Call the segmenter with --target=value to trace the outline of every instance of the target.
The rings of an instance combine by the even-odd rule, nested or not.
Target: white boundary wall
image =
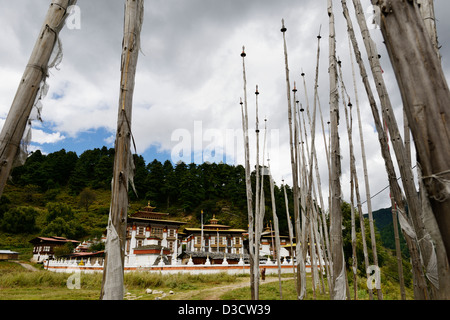
[[[164,274],[186,273],[195,274],[207,274],[222,273],[224,272],[230,274],[249,274],[250,267],[249,264],[244,264],[242,260],[237,264],[229,264],[226,260],[221,264],[211,264],[207,262],[201,265],[193,265],[192,260],[186,265],[177,264],[169,265],[162,264],[155,266],[138,266],[125,264],[124,272],[152,272]],[[43,262],[45,269],[52,272],[69,273],[79,272],[88,274],[90,273],[103,272],[103,265],[97,262],[92,265],[88,259],[86,262],[74,260],[52,260]],[[278,274],[278,265],[270,260],[267,264],[260,264],[260,271],[264,268],[266,269],[266,274]],[[281,265],[281,273],[293,273],[293,266],[286,260],[284,260]],[[306,267],[306,272],[311,272],[311,268],[308,264]]]

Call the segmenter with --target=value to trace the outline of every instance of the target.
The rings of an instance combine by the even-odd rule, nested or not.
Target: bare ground
[[[203,289],[193,292],[180,293],[176,293],[173,300],[194,300],[198,299],[205,300],[220,300],[220,296],[226,293],[226,292],[241,288],[250,286],[249,278],[247,278],[235,283],[228,285]],[[267,283],[274,282],[278,281],[278,276],[273,278],[268,278],[264,281],[260,281],[260,285]],[[282,278],[283,281],[291,279],[292,278]]]
[[[30,271],[39,271],[38,269],[33,266],[29,264],[18,261],[13,261],[16,262],[18,264],[19,264],[26,269]]]

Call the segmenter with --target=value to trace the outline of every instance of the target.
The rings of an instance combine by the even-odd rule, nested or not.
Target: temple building
[[[265,230],[261,233],[260,252],[260,256],[264,256],[268,255],[274,257],[276,254],[275,243],[275,232],[272,228],[267,225]],[[290,251],[286,249],[290,246],[289,236],[280,235],[280,257],[291,256]]]
[[[169,213],[154,212],[155,207],[150,206],[150,201],[147,206],[128,217],[127,222],[126,247],[126,262],[133,265],[146,266],[157,264],[163,259],[165,264],[171,264],[172,262],[181,251],[181,243],[178,238],[178,230],[186,222],[177,221],[168,219]]]
[[[75,240],[71,240],[61,237],[53,236],[48,237],[37,237],[29,241],[29,242],[33,244],[33,255],[31,261],[38,263],[42,263],[45,260],[54,259],[55,253],[55,248],[64,246],[67,243],[72,243],[76,247],[80,242]]]
[[[214,252],[234,254],[244,254],[243,235],[248,230],[240,229],[235,229],[228,226],[219,224],[214,215],[209,224],[204,225],[199,228],[185,228],[184,232],[186,235],[185,241],[186,245],[186,251],[199,252]]]

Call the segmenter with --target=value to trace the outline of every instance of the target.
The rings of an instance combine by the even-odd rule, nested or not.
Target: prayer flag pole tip
[[[280,31],[284,33],[288,30],[287,29],[284,24],[284,19],[282,19],[282,27]]]
[[[244,57],[242,58],[246,57],[245,48],[245,46],[243,46],[242,49],[241,57]]]

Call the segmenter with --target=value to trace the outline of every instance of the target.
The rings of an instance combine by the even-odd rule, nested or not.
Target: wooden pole
[[[434,247],[430,241],[421,216],[421,207],[417,191],[415,186],[412,169],[409,162],[405,148],[395,117],[383,76],[378,53],[375,43],[371,39],[370,33],[368,30],[362,7],[359,0],[353,0],[353,2],[363,38],[376,86],[377,91],[380,99],[383,118],[388,128],[391,138],[392,145],[396,156],[401,176],[403,187],[408,203],[408,208],[414,228],[418,238],[420,251],[423,265],[428,266],[430,259],[434,254]],[[434,283],[430,283],[434,288]],[[450,218],[449,220],[449,228],[450,226]]]
[[[403,271],[402,260],[400,244],[399,234],[398,230],[397,211],[396,206],[394,201],[392,201],[392,212],[393,222],[394,234],[396,250],[396,255],[398,267],[398,271],[400,287],[401,298],[402,300],[406,300],[405,286],[404,281]]]
[[[259,299],[259,251],[262,231],[263,227],[264,212],[262,208],[264,205],[262,195],[263,197],[263,186],[260,180],[259,148],[259,126],[258,103],[259,92],[258,89],[258,85],[256,85],[255,95],[256,107],[256,126],[255,130],[256,134],[256,170],[255,211],[255,264],[258,268],[254,271],[258,273],[258,275],[255,274],[255,279],[258,282],[255,282],[256,290],[256,299]],[[263,179],[263,176],[260,177]],[[264,152],[263,155],[264,158]]]
[[[362,158],[365,187],[366,200],[369,219],[369,228],[370,226],[370,220],[372,220],[372,225],[373,227],[373,222],[372,205],[370,187],[365,148],[364,137],[361,118],[360,110],[358,93],[355,74],[355,70],[353,58],[351,38],[349,34],[348,41],[349,39],[349,47],[352,70],[352,75],[355,95],[355,99],[359,130],[361,151]],[[360,199],[360,194],[358,190],[358,185],[356,182],[355,189],[359,213],[361,220],[363,218],[362,211],[362,207]],[[365,248],[364,254],[367,255],[367,249],[366,244],[364,239],[363,245]],[[365,256],[366,271],[368,266],[368,257]],[[363,221],[361,223],[361,229],[364,230],[365,228]],[[345,4],[344,12],[344,16],[346,9],[346,4],[344,2],[343,7]],[[372,290],[369,290],[370,295]]]
[[[68,15],[67,10],[70,6],[76,4],[76,0],[54,0],[50,5],[42,27],[21,80],[7,117],[0,134],[0,198],[2,194],[8,178],[12,169],[14,161],[19,152],[19,147],[25,131],[29,118],[32,109],[39,91],[41,83],[48,75],[49,61],[55,46],[59,40],[58,37]]]
[[[381,7],[382,14],[381,28],[391,62],[393,66],[402,97],[403,104],[416,148],[418,164],[422,175],[421,181],[428,196],[435,219],[437,223],[427,223],[431,228],[430,233],[436,235],[440,232],[447,258],[447,264],[450,260],[450,218],[448,214],[450,210],[450,166],[448,161],[450,154],[450,132],[449,125],[450,111],[448,107],[450,100],[450,93],[447,83],[434,42],[435,37],[430,35],[430,29],[426,27],[419,10],[415,2],[402,3],[396,2],[391,5]],[[450,293],[449,286],[444,290],[439,290],[441,295],[449,297]],[[405,47],[410,45],[414,42],[414,47]],[[433,230],[437,226],[439,230]],[[441,269],[446,267],[441,265]]]
[[[319,214],[320,207],[315,202],[313,208],[314,220],[314,236],[316,240],[316,254],[318,261],[320,269],[320,274],[319,272],[321,283],[321,293],[324,294],[325,292],[325,287],[324,283],[323,272],[326,267],[328,275],[329,273],[327,262],[327,258],[325,252],[325,242],[323,238],[323,230],[321,222],[321,218]],[[315,200],[317,196],[315,188],[315,183],[313,187]],[[324,267],[322,261],[326,262]],[[327,280],[328,282],[328,277]]]
[[[429,34],[433,47],[439,59],[441,59],[439,44],[436,27],[436,22],[434,6],[434,0],[417,0],[417,4],[419,5],[420,13],[423,19],[424,24],[426,29]]]
[[[351,231],[352,253],[352,262],[353,284],[353,290],[354,300],[358,300],[357,285],[357,263],[356,228],[355,222],[354,189],[354,181],[353,174],[351,174],[350,185],[350,194],[351,216]],[[371,292],[371,290],[368,291]]]
[[[331,275],[330,274],[328,262],[331,256],[329,238],[328,226],[326,222],[325,210],[321,186],[321,181],[318,167],[317,154],[316,151],[314,154],[315,160],[317,184],[321,208],[322,220],[321,218],[322,224],[323,236],[325,240],[324,243],[324,254],[326,254],[325,261],[327,270],[327,274]],[[317,93],[317,82],[316,80],[315,89],[315,99],[316,99],[320,115],[324,144],[324,146],[327,162],[329,176],[331,171],[330,166],[330,162],[329,151],[327,146],[326,137],[323,118],[319,96]],[[305,90],[305,96],[307,96],[306,83],[305,78],[305,74],[302,72],[301,76],[303,77],[304,86]],[[320,55],[320,46],[318,46],[318,60]],[[321,38],[320,31],[317,37],[320,41]],[[329,284],[330,282],[330,277],[326,277]],[[316,79],[318,78],[318,74],[316,71]]]
[[[301,115],[302,117],[304,109],[300,103],[300,110],[298,106],[299,102],[297,100],[293,111],[294,125],[294,143],[296,147],[295,149],[295,163],[297,164],[298,174],[298,184],[299,188],[298,190],[299,206],[301,221],[302,238],[300,243],[306,243],[308,234],[309,218],[306,211],[307,209],[307,195],[306,191],[308,188],[308,163],[305,154],[305,141],[308,145],[306,130],[305,133],[305,139],[303,140],[302,134]],[[308,246],[302,246],[303,257],[306,257]],[[306,128],[305,122],[303,118],[304,128]],[[295,98],[295,91],[294,96]]]
[[[285,203],[286,211],[288,226],[290,243],[291,251],[291,260],[293,269],[294,279],[296,276],[294,259],[293,237],[293,231],[290,214],[289,213],[289,204],[286,189],[286,184],[285,186],[284,181],[283,179],[283,184]]]
[[[295,159],[295,155],[297,152],[297,146],[294,142],[292,123],[292,106],[291,101],[288,59],[286,39],[285,34],[287,30],[284,24],[284,20],[283,18],[281,32],[283,33],[284,49],[287,93],[288,107],[288,119],[290,139],[290,148],[293,184],[294,206],[294,212],[296,231],[296,237],[297,245],[296,243],[297,259],[297,291],[298,299],[300,300],[304,299],[306,292],[306,273],[303,255],[301,248],[300,241],[302,233],[300,227],[299,206],[298,175],[297,173],[298,169]]]
[[[417,166],[417,171],[419,179],[419,191],[422,207],[422,213],[425,226],[434,242],[436,250],[436,254],[438,274],[438,279],[439,283],[437,292],[438,294],[437,299],[441,299],[450,300],[450,271],[449,262],[447,258],[442,238],[439,232],[439,228],[433,214],[432,209],[421,178],[422,174],[419,163]],[[439,59],[441,58],[436,27],[436,23],[433,0],[417,0],[424,23],[431,40],[434,48]],[[404,110],[405,127],[405,135],[410,136],[410,132],[406,113]]]
[[[328,263],[327,261],[329,260],[326,255],[330,256],[329,247],[328,228],[326,224],[324,205],[321,187],[321,181],[318,164],[317,155],[316,149],[312,150],[314,157],[314,163],[316,175],[317,185],[319,196],[320,205],[322,209],[320,210],[322,214],[322,220],[319,214],[315,215],[318,210],[315,204],[313,207],[314,211],[314,219],[319,219],[319,226],[321,230],[324,230],[322,235],[325,239],[323,246],[324,261],[325,261],[327,270],[327,274],[330,274]],[[320,103],[317,92],[318,73],[316,73],[315,98],[320,109]],[[307,102],[307,110],[309,110],[308,104],[307,93],[305,75],[306,74],[302,73],[303,80],[306,100]],[[318,199],[317,198],[315,188],[314,180],[312,180],[314,193],[314,198]],[[323,120],[322,113],[320,110],[320,114],[322,125],[323,132],[324,134]],[[315,225],[315,236],[318,240],[317,229],[317,225]],[[317,251],[320,257],[319,243],[317,240]],[[307,111],[310,125],[311,123],[311,119]],[[320,32],[318,37],[319,41],[321,39]],[[321,261],[319,257],[320,266],[322,270]],[[328,285],[330,280],[327,276]],[[327,155],[328,153],[326,146],[325,148]],[[305,137],[306,135],[306,126],[305,128]],[[323,276],[321,272],[321,277],[323,280]],[[299,137],[302,137],[301,133]],[[325,142],[326,140],[325,136],[324,138]],[[327,161],[329,165],[329,160],[327,160]],[[319,53],[318,56],[319,59]]]
[[[331,173],[331,121],[329,120],[327,121],[328,131],[328,157],[330,162],[329,165],[329,180],[328,187],[329,185],[328,192],[328,200],[329,210],[328,208],[329,214],[329,218],[332,211],[332,203],[331,198],[332,200],[331,194],[332,190],[331,192],[332,183],[331,185],[332,178]],[[330,255],[330,262],[331,260],[332,259]],[[331,244],[330,246],[330,252],[331,250]]]
[[[310,216],[310,228],[311,250],[311,267],[313,278],[313,290],[314,300],[316,297],[315,288],[315,284],[318,278],[318,273],[315,254],[314,227],[314,220],[313,218],[314,214],[313,212],[314,208],[312,196],[313,180],[313,166],[316,159],[315,154],[315,143],[316,119],[318,87],[318,81],[320,49],[320,37],[317,37],[318,41],[315,83],[314,98],[313,109],[313,113],[310,125],[311,135],[311,152],[309,156],[309,176],[308,181],[307,206],[309,210]],[[308,107],[307,111],[309,115],[309,106]],[[318,35],[320,36],[320,30]]]
[[[246,52],[243,46],[241,55],[242,59],[243,67],[244,98],[244,102],[240,101],[242,114],[242,118],[244,138],[245,162],[246,190],[247,197],[248,219],[249,229],[248,233],[249,239],[249,251],[250,273],[251,300],[256,300],[257,298],[256,292],[257,288],[256,284],[259,278],[259,271],[256,267],[255,258],[257,253],[254,246],[254,226],[253,203],[253,197],[251,183],[250,161],[249,146],[248,129],[247,94],[247,90],[245,62]]]
[[[107,238],[105,250],[105,258],[103,270],[103,280],[100,298],[106,300],[123,300],[124,288],[123,281],[128,202],[128,183],[130,176],[132,156],[130,147],[131,137],[131,124],[133,97],[135,82],[135,77],[140,47],[140,34],[143,20],[144,0],[126,0],[125,7],[124,32],[121,62],[121,74],[118,119],[115,146],[115,152],[111,202],[110,212],[107,230]]]
[[[382,108],[382,114],[391,134],[393,147],[395,152],[401,174],[403,185],[408,203],[408,207],[414,222],[418,235],[422,234],[423,225],[419,220],[419,203],[414,183],[413,175],[411,167],[407,160],[407,156],[406,152],[393,111],[385,83],[382,75],[382,71],[379,59],[379,55],[375,45],[371,38],[364,15],[361,4],[359,0],[353,0],[354,5],[357,18],[363,37],[365,46],[376,85]],[[372,239],[372,248],[374,259],[374,264],[378,265],[378,260],[376,248]],[[371,238],[375,236],[373,224],[373,218],[369,217],[371,234]],[[430,249],[422,246],[423,255],[427,255]],[[381,290],[377,291],[379,299],[382,295]]]
[[[316,151],[315,146],[313,146],[312,153],[314,157],[314,163],[316,175],[317,185],[319,195],[320,207],[321,205],[322,220],[317,212],[317,214],[314,219],[319,219],[319,226],[321,230],[324,230],[324,234],[321,233],[325,240],[323,246],[323,253],[329,257],[331,256],[330,251],[328,232],[328,228],[326,222],[323,197],[321,186],[321,181],[318,164],[317,155]],[[325,151],[327,159],[328,169],[330,165],[329,160],[326,140],[322,113],[317,89],[318,87],[318,71],[319,67],[320,47],[320,42],[321,36],[319,30],[318,41],[317,57],[316,68],[316,73],[314,91],[314,98],[320,111],[320,115],[325,146]],[[311,118],[309,112],[309,103],[307,97],[308,96],[306,86],[305,74],[302,72],[303,81],[307,106],[307,113],[310,126],[311,128]],[[328,268],[328,258],[324,255],[324,260],[326,264],[327,272],[330,275]],[[314,182],[311,175],[310,175],[313,184],[312,187],[314,191],[314,196],[317,200]],[[315,236],[318,240],[317,229],[317,225],[315,225]],[[319,243],[317,240],[317,251],[320,255]],[[316,205],[313,204],[314,212],[319,211],[316,209]],[[330,277],[327,277],[328,284],[330,284]],[[322,269],[321,261],[319,257],[319,261]],[[306,135],[306,127],[305,129],[305,137]],[[321,275],[322,279],[323,279],[322,273]]]
[[[347,22],[348,30],[355,55],[356,60],[358,64],[363,84],[367,94],[379,140],[382,156],[385,162],[386,169],[393,198],[398,208],[399,215],[405,215],[406,212],[404,201],[400,187],[398,183],[394,167],[387,143],[387,139],[378,110],[376,103],[368,78],[367,72],[364,64],[362,58],[356,38],[352,23],[345,0],[342,0],[343,12]],[[417,299],[425,299],[428,297],[426,285],[423,272],[414,237],[406,234],[405,237],[410,251],[413,268],[413,272],[415,275],[415,287],[416,285],[415,295]],[[405,220],[409,220],[408,217],[404,216]]]
[[[262,175],[260,172],[260,180],[261,178],[260,187],[259,208],[259,212],[257,216],[255,214],[255,250],[257,255],[258,271],[259,273],[259,251],[261,239],[261,233],[262,235],[265,213],[265,208],[264,185],[264,171]],[[263,155],[265,154],[266,139],[267,131],[267,119],[265,119],[264,137],[263,142]],[[265,161],[263,156],[262,167],[265,172]],[[259,293],[259,282],[258,283],[258,295]],[[259,275],[257,280],[259,281]]]
[[[323,216],[322,224],[320,223],[321,219],[318,213],[319,209],[318,208],[317,203],[312,203],[312,215],[311,220],[317,249],[317,253],[319,257],[319,263],[321,270],[320,276],[322,281],[322,292],[324,292],[323,271],[322,260],[320,259],[321,255],[320,242],[322,242],[323,251],[323,255],[326,266],[328,276],[327,279],[329,288],[331,288],[330,281],[331,275],[328,262],[330,257],[327,226],[325,215],[321,187],[321,181],[319,171],[316,151],[313,150],[318,191],[322,210],[322,218]],[[301,123],[303,119],[305,138],[307,153],[309,153],[306,124],[303,115],[303,107],[300,108],[298,123],[299,122],[301,147],[301,158],[304,164],[302,167],[302,172],[305,182],[302,188],[307,190],[307,164],[304,153],[304,149],[303,132],[301,128]],[[317,202],[317,195],[316,193],[314,179],[311,179],[312,189],[314,192],[314,198]],[[316,222],[319,218],[319,226],[321,230],[321,237],[319,237]],[[303,72],[302,74],[305,90],[305,96],[307,96],[306,83]],[[325,230],[325,236],[328,238],[323,242],[323,227]],[[307,113],[310,126],[311,124],[311,119],[308,111]],[[316,93],[317,102],[320,109],[320,102]],[[314,279],[314,268],[312,265],[313,275]],[[327,251],[328,249],[328,258],[326,254]],[[325,241],[327,245],[325,250]],[[320,40],[320,33],[318,37]],[[309,110],[308,106],[306,110]],[[313,252],[311,255],[314,256]],[[302,117],[300,118],[300,113]],[[317,91],[317,84],[316,89]]]
[[[307,192],[304,191],[309,189],[308,184],[309,175],[305,174],[308,172],[307,166],[307,162],[304,157],[303,148],[300,153],[300,149],[299,142],[301,139],[301,124],[297,122],[297,105],[296,94],[297,90],[296,88],[296,84],[294,81],[293,97],[295,102],[294,107],[293,113],[294,123],[294,145],[298,148],[295,152],[295,162],[297,165],[299,185],[299,193],[300,205],[302,224],[302,243],[307,243],[309,230],[310,218],[308,212],[310,208],[310,204],[308,198]],[[308,249],[307,245],[302,247],[304,257],[306,257],[306,253]],[[299,156],[301,152],[302,156]],[[309,148],[308,153],[309,155]]]
[[[337,71],[336,50],[335,27],[333,8],[331,0],[328,0],[329,32],[329,64],[330,86],[330,109],[331,131],[331,174],[332,178],[331,183],[332,187],[331,200],[332,206],[330,216],[330,237],[333,268],[333,291],[330,292],[332,300],[344,300],[346,297],[346,286],[345,263],[343,252],[342,225],[341,198],[341,187],[340,180],[341,170],[340,153],[339,134],[338,130],[339,124],[339,97],[337,85]]]
[[[306,243],[304,242],[307,241],[307,234],[308,226],[307,221],[309,221],[308,217],[306,214],[307,193],[304,191],[308,189],[308,161],[307,156],[309,153],[308,135],[306,125],[304,114],[304,108],[300,103],[300,108],[296,108],[298,123],[296,120],[296,124],[298,136],[298,140],[301,141],[298,153],[298,158],[301,163],[301,166],[299,166],[300,188],[300,196],[301,201],[300,209],[301,207],[302,230],[305,230],[302,235],[302,243]],[[306,254],[307,248],[304,248],[303,251],[305,258]]]
[[[312,119],[309,116],[309,103],[307,103],[307,111],[310,122],[311,138],[311,150],[309,162],[309,172],[307,202],[307,206],[309,210],[310,214],[310,221],[311,227],[310,231],[311,247],[311,260],[313,264],[311,265],[313,278],[313,292],[314,298],[316,298],[315,289],[315,285],[318,275],[317,265],[315,261],[316,257],[315,243],[314,226],[315,221],[313,217],[314,215],[314,206],[312,197],[313,181],[313,166],[315,161],[317,161],[315,145],[316,112],[317,110],[318,82],[320,50],[320,41],[321,37],[319,32],[317,49],[316,70],[314,92],[313,114]],[[316,164],[316,169],[318,169]]]
[[[306,196],[307,209],[309,214],[308,217],[308,224],[305,226],[309,229],[311,266],[312,280],[313,299],[316,299],[316,286],[319,282],[318,266],[315,262],[317,259],[317,253],[320,250],[315,248],[318,247],[319,239],[317,232],[317,222],[316,205],[314,201],[315,198],[317,202],[315,183],[312,174],[307,172],[312,171],[311,165],[309,165],[310,169],[307,169],[307,165],[312,161],[314,161],[314,165],[317,183],[319,187],[319,192],[321,192],[320,187],[321,183],[316,152],[314,144],[312,144],[311,152],[310,153],[307,137],[307,131],[306,124],[302,116],[304,130],[307,154],[310,155],[310,159],[307,164],[302,147],[302,158],[304,163],[303,168],[305,184],[304,183],[303,189],[307,189],[308,193]],[[311,132],[312,131],[311,118],[308,106],[307,107],[307,114]],[[302,139],[302,133],[300,130],[300,138]],[[299,112],[303,115],[303,111]],[[311,136],[315,136],[313,132]],[[323,199],[321,203],[323,204]]]
[[[364,138],[362,127],[361,114],[360,116],[359,100],[355,72],[355,68],[353,59],[352,46],[350,35],[348,37],[349,43],[349,47],[350,57],[352,69],[352,74],[354,89],[359,129],[361,150],[363,164],[363,168],[365,184],[367,204],[368,212],[372,212],[371,198],[370,193],[370,186],[369,182],[366,158]],[[355,184],[354,184],[359,214],[361,233],[365,235],[362,237],[363,241],[363,245],[364,261],[366,269],[366,276],[369,277],[370,276],[367,272],[369,265],[369,261],[366,241],[365,234],[365,225],[364,221],[362,205],[361,200],[359,189],[358,177],[356,171],[356,166],[354,166],[354,171],[351,176],[354,176]],[[372,300],[373,298],[373,294],[371,289],[369,289],[369,295]],[[349,106],[351,111],[351,106],[349,101]],[[356,160],[353,157],[352,161]]]
[[[283,298],[282,294],[281,277],[281,264],[280,245],[280,241],[279,226],[278,219],[276,211],[276,207],[274,191],[274,184],[270,169],[270,160],[268,160],[269,174],[270,183],[271,195],[272,209],[274,225],[275,235],[276,258],[278,270],[279,286],[279,290],[280,300],[284,299]]]
[[[339,71],[339,75],[341,86],[341,92],[343,105],[345,116],[349,146],[350,172],[351,170],[350,185],[351,225],[352,262],[353,283],[354,295],[354,300],[357,300],[357,257],[356,234],[355,216],[354,207],[355,209],[354,200],[354,193],[355,187],[358,183],[353,147],[352,126],[352,116],[351,109],[352,105],[350,101],[350,97],[347,98],[349,102],[347,106],[345,95],[346,91],[343,79],[342,69],[341,65],[341,61],[338,61]],[[364,243],[365,243],[365,233],[361,232],[361,236]],[[372,291],[373,290],[369,289],[369,293],[371,300],[373,299],[372,295]],[[364,245],[364,254],[367,255],[367,249]],[[346,108],[350,109],[350,113]],[[362,232],[365,229],[361,229]],[[369,266],[366,264],[366,268]]]
[[[317,269],[317,265],[314,265],[313,261],[315,260],[314,233],[313,202],[312,198],[312,194],[309,194],[310,190],[312,190],[313,182],[312,175],[308,174],[311,169],[308,169],[307,167],[312,158],[313,151],[310,152],[307,136],[307,131],[306,124],[303,117],[306,147],[306,154],[311,155],[308,164],[305,159],[303,147],[302,150],[302,154],[303,164],[302,168],[304,173],[304,182],[302,185],[303,190],[308,190],[306,197],[306,202],[301,201],[306,204],[306,217],[307,222],[304,229],[304,239],[303,241],[306,245],[308,242],[308,238],[305,234],[308,233],[309,237],[309,242],[310,244],[307,248],[305,245],[305,249],[309,249],[310,259],[311,263],[312,285],[313,299],[316,300],[316,286],[318,274]],[[308,111],[309,124],[311,125],[311,119]],[[299,129],[300,135],[300,139],[302,139],[301,132]],[[294,89],[294,99],[295,95],[296,89]],[[304,195],[305,191],[301,194]]]
[[[258,89],[258,85],[256,85],[255,95],[256,115],[256,124],[255,128],[256,138],[256,165],[255,169],[256,173],[256,179],[255,202],[255,255],[258,255],[255,259],[256,259],[258,266],[259,264],[259,253],[258,253],[260,245],[259,246],[262,227],[261,218],[260,219],[261,212],[260,207],[261,209],[261,204],[260,195],[262,188],[260,185],[260,178],[259,149],[259,126],[258,103],[259,92]],[[256,291],[256,299],[260,298],[259,297],[259,286]]]

